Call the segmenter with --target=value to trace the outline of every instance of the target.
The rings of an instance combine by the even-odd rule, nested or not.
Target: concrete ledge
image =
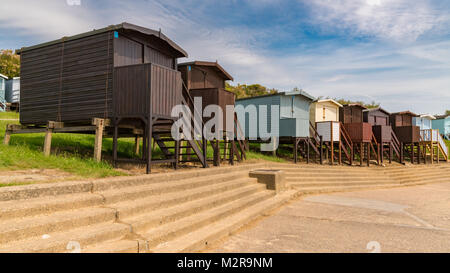
[[[283,171],[279,170],[261,169],[257,169],[259,170],[254,170],[249,172],[249,176],[253,178],[257,178],[259,184],[260,183],[266,184],[267,189],[270,190],[275,190],[277,194],[278,193],[287,190],[285,177]]]

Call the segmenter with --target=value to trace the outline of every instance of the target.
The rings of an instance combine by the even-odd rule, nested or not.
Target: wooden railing
[[[192,133],[193,137],[193,140],[189,141],[189,142],[198,158],[204,167],[208,167],[207,160],[207,140],[204,135],[203,132],[204,124],[202,119],[201,122],[201,131],[202,139],[201,141],[196,139],[195,132],[195,126],[191,126]],[[194,118],[196,115],[200,117],[202,117],[201,113],[197,112],[194,106],[194,101],[192,97],[189,93],[187,88],[183,82],[182,95],[183,93],[183,103],[195,111],[194,116],[192,120],[192,123],[194,123]]]
[[[340,122],[340,130],[342,139],[343,139],[345,144],[343,148],[344,153],[348,159],[351,166],[353,163],[353,155],[354,153],[353,148],[353,144],[349,135],[344,125]],[[351,149],[350,150],[350,152],[348,152],[347,148]]]

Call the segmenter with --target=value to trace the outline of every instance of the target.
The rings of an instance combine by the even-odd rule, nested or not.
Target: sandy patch
[[[6,171],[0,171],[0,184],[19,183],[51,182],[69,179],[75,177],[71,174],[59,170],[49,169],[30,169],[28,170]]]

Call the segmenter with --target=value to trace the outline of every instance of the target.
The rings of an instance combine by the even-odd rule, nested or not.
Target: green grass
[[[103,139],[102,152],[103,162],[96,162],[92,159],[93,155],[94,139],[93,135],[55,133],[52,138],[52,154],[48,157],[44,156],[42,151],[45,133],[31,134],[20,134],[12,135],[9,146],[3,144],[3,138],[7,124],[18,124],[18,121],[4,120],[5,119],[19,119],[18,113],[10,112],[5,113],[0,113],[0,171],[32,169],[56,169],[61,170],[81,178],[98,178],[103,177],[125,175],[125,173],[113,168],[111,164],[112,146],[112,139]],[[275,162],[285,162],[287,158],[292,157],[292,151],[279,149],[279,157],[274,156],[270,153],[260,153],[258,144],[251,144],[251,149],[247,154],[247,159],[254,160],[263,160]],[[118,140],[118,156],[126,158],[136,157],[134,154],[134,139],[125,139]],[[162,158],[162,153],[158,146],[154,148],[153,155],[157,158]],[[208,144],[207,156],[213,158],[213,148]],[[172,145],[168,142],[168,146]]]
[[[5,112],[7,113],[0,113],[0,133],[1,137],[0,152],[0,171],[31,169],[58,169],[69,173],[75,176],[83,178],[97,178],[110,176],[125,175],[125,173],[115,170],[107,161],[95,162],[92,157],[94,141],[94,137],[89,135],[71,134],[54,134],[52,141],[52,155],[46,158],[42,153],[44,137],[44,133],[36,134],[24,134],[12,135],[9,146],[3,144],[3,138],[7,124],[17,124],[19,121],[6,121],[1,119],[19,118],[17,113]],[[133,143],[120,141],[118,146],[124,153],[128,153],[132,151]],[[112,148],[111,140],[104,140],[104,152],[108,153]]]
[[[15,112],[0,112],[0,119],[19,119],[19,113]]]

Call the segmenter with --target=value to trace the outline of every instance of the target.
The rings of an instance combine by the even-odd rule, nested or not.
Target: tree
[[[274,89],[269,89],[259,84],[246,85],[244,84],[239,84],[236,86],[231,85],[228,83],[226,83],[226,90],[234,93],[238,99],[240,98],[253,97],[257,96],[273,94],[278,92],[278,90]]]
[[[9,78],[15,77],[19,77],[20,73],[20,56],[16,54],[11,50],[0,50],[0,74],[2,74],[8,77]]]
[[[338,99],[334,98],[334,100],[343,105],[348,104],[359,104],[369,109],[374,108],[376,108],[380,106],[380,103],[378,103],[374,101],[370,102],[371,103],[366,103],[362,101],[354,101],[343,99]]]
[[[445,113],[445,115],[450,115],[450,110],[446,110]]]

